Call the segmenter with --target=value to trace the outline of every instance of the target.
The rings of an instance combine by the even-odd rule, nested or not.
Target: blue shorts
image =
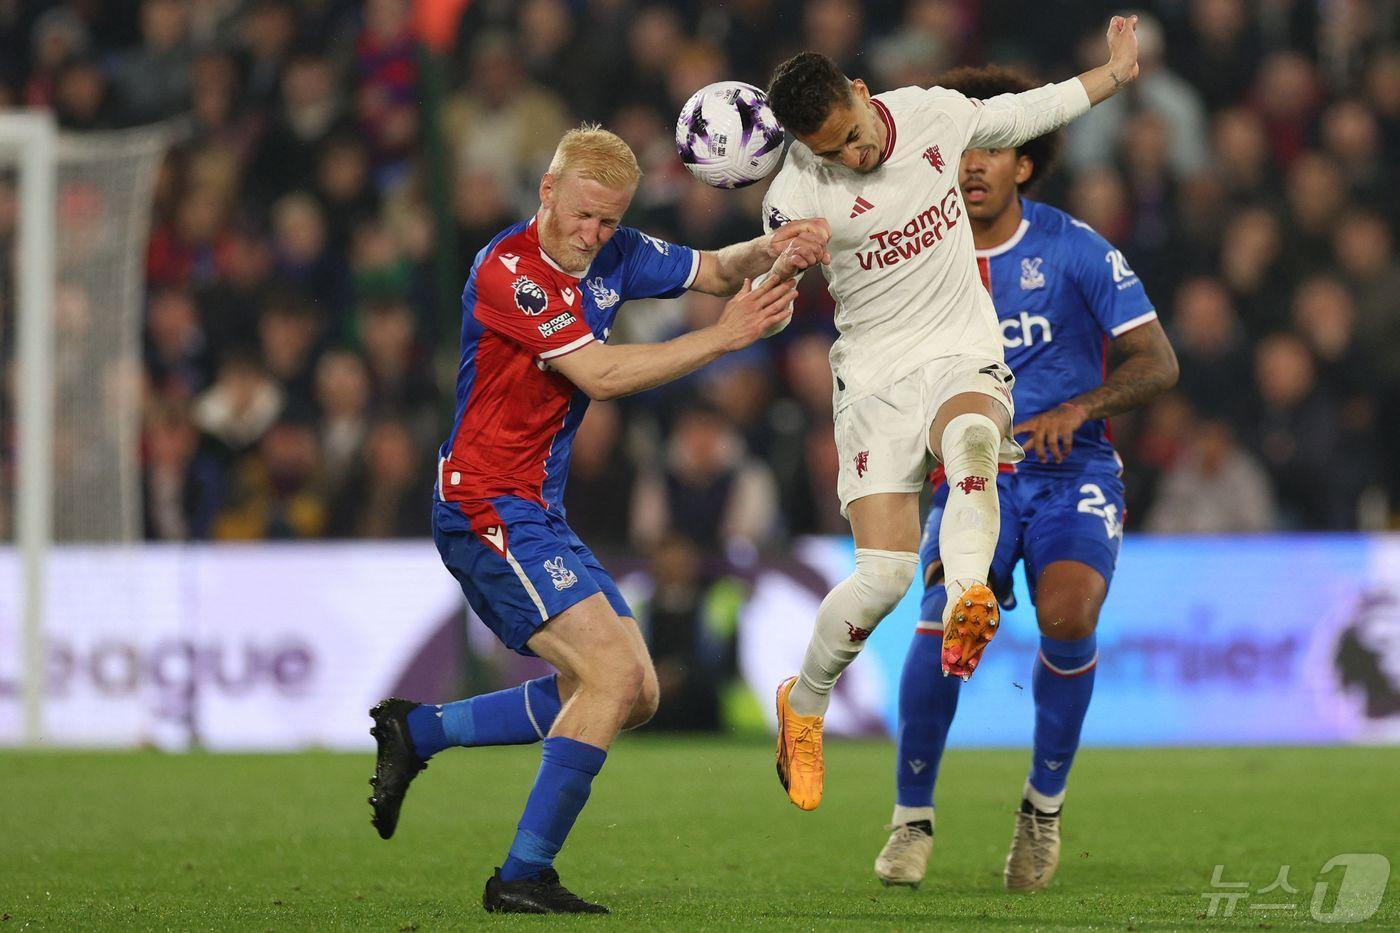
[[[1034,605],[1037,580],[1044,568],[1057,561],[1076,561],[1094,568],[1110,585],[1121,545],[1125,495],[1121,479],[1114,470],[1092,468],[1062,475],[1032,474],[1023,471],[998,475],[998,489],[1001,511],[1001,530],[991,567],[991,579],[1000,602],[1009,608],[1014,605],[1012,575],[1018,561],[1022,561],[1030,595]],[[923,566],[939,559],[938,532],[949,489],[946,482],[936,489],[919,551]],[[941,619],[942,594],[926,585],[921,603],[921,618],[932,621]]]
[[[534,655],[525,644],[549,619],[600,591],[620,617],[632,617],[632,611],[611,577],[558,513],[516,496],[501,497],[464,503],[435,501],[433,515],[433,537],[445,565],[457,580],[473,610],[505,645],[523,655]]]

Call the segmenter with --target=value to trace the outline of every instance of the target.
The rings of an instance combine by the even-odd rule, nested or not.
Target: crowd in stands
[[[538,183],[560,134],[583,119],[602,121],[632,144],[645,173],[627,223],[703,249],[757,236],[763,186],[718,192],[690,179],[673,153],[674,116],[695,88],[731,77],[765,85],[772,65],[804,47],[824,52],[877,89],[934,82],[949,67],[993,61],[1053,81],[1102,62],[1109,4],[958,0],[691,0],[476,0],[462,4],[452,48],[430,53],[419,40],[411,0],[0,0],[0,107],[49,106],[67,130],[98,130],[180,118],[190,128],[160,169],[147,260],[143,458],[146,536],[163,540],[426,536],[436,452],[452,413],[460,290],[475,253],[499,230],[534,212]],[[1387,527],[1400,510],[1400,254],[1395,246],[1400,145],[1400,46],[1394,5],[1354,0],[1177,0],[1148,4],[1140,26],[1143,78],[1068,129],[1063,162],[1034,195],[1071,211],[1122,249],[1152,295],[1182,363],[1178,390],[1114,425],[1129,487],[1128,529],[1209,532]],[[687,542],[732,557],[779,549],[796,535],[848,532],[838,512],[829,366],[833,308],[819,276],[807,276],[791,328],[669,387],[592,407],[576,441],[566,507],[579,534],[601,552]],[[716,320],[724,301],[693,293],[680,300],[629,303],[613,340],[657,341]]]

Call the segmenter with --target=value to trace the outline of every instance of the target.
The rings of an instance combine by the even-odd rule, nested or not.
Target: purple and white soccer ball
[[[682,162],[695,177],[714,187],[727,189],[747,186],[770,174],[781,160],[784,131],[769,106],[763,91],[744,82],[724,81],[708,85],[693,94],[681,110],[676,127],[676,147]]]

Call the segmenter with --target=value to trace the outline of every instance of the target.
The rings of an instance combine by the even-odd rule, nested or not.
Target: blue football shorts
[[[1009,608],[1015,603],[1012,596],[1013,574],[1017,562],[1023,562],[1029,592],[1034,605],[1037,580],[1044,568],[1057,561],[1078,561],[1096,569],[1111,584],[1122,539],[1122,525],[1125,508],[1123,483],[1115,470],[1092,468],[1069,474],[1031,473],[1022,469],[1014,473],[1002,473],[997,477],[1002,527],[991,566],[991,577],[999,600]],[[936,489],[920,548],[920,558],[925,571],[930,562],[939,560],[938,531],[949,490],[946,481]],[[921,619],[941,621],[942,593],[926,585],[921,604]]]
[[[445,565],[458,581],[471,608],[504,644],[521,654],[532,655],[525,642],[549,620],[588,597],[601,592],[618,615],[625,618],[634,615],[612,578],[568,525],[563,515],[524,498],[504,496],[467,503],[435,501],[433,516],[433,537]]]

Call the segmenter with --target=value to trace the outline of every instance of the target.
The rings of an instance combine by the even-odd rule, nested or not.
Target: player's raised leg
[[[1000,507],[996,480],[1002,444],[1011,424],[1009,407],[989,394],[974,391],[957,393],[940,405],[929,433],[929,447],[944,465],[949,493],[939,530],[939,545],[948,597],[943,615],[944,631],[942,666],[944,673],[970,678],[999,623],[999,608],[987,581],[1000,530]],[[982,376],[993,382],[1003,378],[1000,374],[983,372]],[[998,365],[1009,380],[1009,370]]]
[[[855,540],[855,571],[832,590],[822,602],[799,675],[782,683],[777,692],[778,721],[777,772],[792,802],[804,810],[815,809],[821,800],[824,778],[822,743],[823,720],[834,684],[844,669],[857,657],[875,626],[898,604],[914,578],[917,567],[918,519],[917,495],[909,492],[871,494],[852,501],[847,508]]]
[[[391,698],[382,701],[369,711],[375,725],[370,730],[377,743],[375,775],[369,780],[374,792],[369,801],[374,811],[372,822],[382,839],[389,839],[395,832],[402,803],[412,780],[427,767],[428,759],[447,748],[527,744],[540,741],[547,735],[560,710],[568,685],[561,691],[558,675],[552,674],[507,689],[441,705],[421,704],[407,699]]]
[[[1097,661],[1096,630],[1099,613],[1108,589],[1104,574],[1084,562],[1064,560],[1051,563],[1038,575],[1036,590],[1037,618],[1042,635],[1032,680],[1036,713],[1032,762],[1004,872],[1005,887],[1013,891],[1037,890],[1049,885],[1059,862],[1061,814],[1068,776],[1079,744],[1081,730],[1091,698]]]
[[[875,864],[875,873],[885,885],[906,885],[917,888],[924,877],[933,842],[935,814],[934,789],[949,728],[955,715],[962,679],[938,676],[942,643],[942,619],[947,593],[941,581],[941,566],[936,561],[925,568],[925,587],[919,621],[907,654],[900,681],[896,773],[896,803],[889,827],[891,833]]]

